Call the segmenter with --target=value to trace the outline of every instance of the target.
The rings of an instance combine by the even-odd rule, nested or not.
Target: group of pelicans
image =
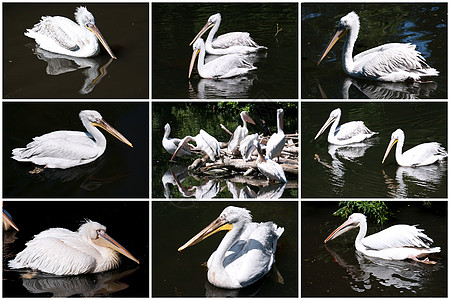
[[[274,161],[275,158],[279,159],[286,142],[286,137],[283,128],[283,117],[284,113],[283,109],[277,109],[277,132],[272,135],[267,142],[265,149],[267,154],[264,156],[260,142],[258,133],[248,135],[247,123],[256,124],[246,111],[243,111],[239,114],[243,124],[238,126],[235,130],[225,148],[221,150],[220,143],[212,136],[205,131],[201,129],[198,135],[194,136],[187,136],[182,139],[176,138],[169,138],[171,129],[169,123],[164,126],[164,135],[162,140],[162,144],[165,150],[172,155],[171,161],[176,157],[180,157],[186,155],[191,155],[191,150],[199,150],[208,156],[211,161],[215,161],[224,154],[235,157],[241,157],[246,162],[252,160],[252,153],[256,150],[258,154],[256,161],[257,168],[267,179],[284,183],[287,182],[285,173],[281,165]],[[191,141],[195,142],[196,146],[188,143]]]
[[[197,55],[198,57],[197,70],[200,78],[219,79],[229,78],[243,75],[253,70],[258,69],[246,58],[245,54],[253,53],[268,48],[263,46],[259,46],[250,36],[249,32],[232,32],[221,35],[217,37],[214,37],[219,28],[222,16],[218,13],[209,17],[207,22],[194,38],[190,44],[193,48],[193,52],[189,68],[188,78],[190,79]],[[205,57],[206,54],[221,56],[205,63]],[[211,29],[205,42],[201,37],[208,29]]]
[[[116,268],[119,264],[119,253],[125,256],[139,264],[138,260],[122,246],[106,233],[106,227],[94,221],[86,220],[75,233],[65,228],[50,228],[34,236],[32,240],[28,241],[24,250],[18,253],[15,258],[9,261],[8,266],[12,269],[29,269],[56,275],[77,275],[89,273],[97,273],[107,271]],[[13,222],[10,214],[3,209],[3,231],[13,230],[19,231],[17,225]]]
[[[442,160],[447,157],[447,152],[438,142],[431,142],[420,144],[402,153],[405,137],[404,132],[399,128],[392,133],[390,141],[382,161],[383,164],[389,153],[395,144],[397,143],[395,154],[395,158],[398,165],[408,167],[413,167],[429,165]],[[328,119],[316,135],[314,139],[317,139],[331,124],[331,126],[328,136],[328,142],[337,145],[347,145],[361,142],[378,133],[372,131],[364,125],[363,121],[353,121],[343,124],[338,127],[341,115],[341,110],[338,108],[331,112]]]

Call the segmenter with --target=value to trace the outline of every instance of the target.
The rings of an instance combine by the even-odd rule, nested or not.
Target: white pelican
[[[426,64],[425,60],[419,52],[415,50],[416,46],[408,43],[391,43],[382,45],[365,51],[357,55],[352,58],[353,48],[359,32],[360,24],[358,15],[353,11],[340,19],[336,33],[329,43],[317,64],[319,64],[337,41],[337,40],[348,32],[348,35],[343,48],[342,59],[344,72],[353,77],[390,82],[400,82],[408,80],[419,81],[421,77],[428,76],[438,76],[439,72]]]
[[[332,144],[339,145],[345,145],[354,143],[358,143],[378,133],[377,132],[373,132],[364,125],[363,121],[353,121],[343,124],[338,127],[341,115],[341,110],[338,108],[331,112],[329,118],[322,127],[317,134],[314,139],[317,139],[327,128],[332,123],[328,136],[328,142]]]
[[[240,143],[239,148],[241,153],[242,159],[243,157],[244,161],[248,161],[251,159],[251,155],[256,148],[256,145],[255,140],[257,143],[258,133],[254,133],[256,134],[249,135],[243,139]]]
[[[246,287],[259,280],[269,272],[275,260],[274,256],[276,249],[277,241],[284,231],[284,227],[278,227],[275,223],[271,222],[258,223],[252,222],[252,217],[248,209],[229,206],[222,211],[219,217],[185,244],[177,250],[180,251],[201,241],[213,234],[221,230],[228,230],[215,252],[214,251],[207,262],[208,270],[207,276],[209,282],[215,286],[222,288],[235,289]]]
[[[246,74],[250,71],[257,69],[253,64],[245,59],[245,56],[237,54],[230,54],[219,57],[205,64],[205,45],[203,39],[199,38],[193,45],[193,52],[190,64],[188,78],[190,78],[197,55],[199,54],[197,68],[199,74],[201,78],[217,79],[230,78]]]
[[[196,147],[194,149],[202,151],[207,154],[211,161],[215,161],[216,157],[220,156],[220,147],[218,141],[212,136],[205,131],[201,129],[199,134],[193,137],[191,136],[187,136],[182,139],[179,144],[178,147],[173,154],[171,160],[173,160],[189,141],[193,141],[196,143]]]
[[[259,143],[257,140],[254,143],[256,147],[259,157],[258,155],[257,162],[256,160],[258,170],[265,176],[266,176],[267,180],[270,181],[270,179],[284,183],[287,182],[287,181],[283,168],[277,163],[271,159],[266,157],[267,158],[264,157]]]
[[[266,154],[267,158],[271,159],[277,157],[279,158],[284,147],[286,139],[283,130],[283,119],[284,113],[283,109],[277,109],[277,132],[273,134],[270,138],[267,143],[266,150]]]
[[[209,29],[212,28],[206,40],[206,50],[207,54],[220,55],[237,53],[242,54],[255,52],[264,49],[268,47],[260,46],[249,36],[251,35],[247,32],[232,32],[218,36],[219,37],[214,38],[215,33],[218,31],[221,20],[220,12],[209,17],[207,22],[204,26],[194,38],[190,44],[190,46]]]
[[[247,122],[252,123],[250,124],[255,124],[255,123],[248,113],[247,111],[242,111],[240,114],[241,119],[243,123],[243,126],[239,125],[235,130],[229,142],[227,147],[227,151],[233,154],[238,153],[239,151],[239,147],[240,143],[248,134]]]
[[[181,139],[177,138],[169,138],[169,137],[171,130],[169,123],[167,123],[164,128],[164,135],[162,140],[162,144],[164,148],[168,153],[172,154],[177,150],[178,146],[181,141]],[[179,157],[186,155],[191,155],[189,144],[188,144],[178,152],[177,155]]]
[[[357,250],[368,256],[391,260],[400,260],[411,259],[420,262],[434,264],[435,262],[429,261],[428,258],[420,261],[418,258],[424,257],[431,253],[435,253],[440,252],[440,247],[429,248],[433,240],[423,233],[423,230],[409,225],[396,225],[369,236],[365,237],[367,230],[367,226],[366,217],[360,213],[354,213],[340,226],[327,237],[324,242],[325,243],[350,230],[359,226],[360,229],[355,241],[355,246]]]
[[[89,163],[93,161],[102,155],[106,148],[106,138],[95,126],[102,128],[127,145],[133,147],[131,143],[122,135],[105,121],[97,111],[91,110],[84,110],[79,113],[80,119],[88,132],[59,130],[35,138],[24,148],[17,148],[12,150],[12,158],[18,161],[27,162],[31,162],[38,165],[42,165],[46,168],[54,168],[65,169]]]
[[[75,275],[89,273],[96,273],[106,271],[114,268],[119,265],[119,257],[118,252],[139,264],[139,261],[124,248],[106,233],[106,227],[96,222],[88,220],[80,226],[77,232],[73,232],[67,229],[61,228],[52,228],[35,235],[33,239],[26,243],[26,248],[22,251],[12,260],[8,264],[11,269],[29,268],[56,275]]]
[[[3,213],[3,228],[5,231],[11,229],[11,227],[15,229],[17,231],[19,231],[18,227],[16,225],[12,220],[12,218],[10,214],[4,209],[2,209]]]
[[[116,58],[106,41],[95,24],[94,16],[84,7],[80,5],[75,12],[75,19],[78,24],[67,18],[58,16],[53,17],[43,16],[40,22],[34,25],[33,29],[27,29],[24,35],[35,40],[39,47],[48,51],[61,54],[78,57],[91,57],[96,55],[100,52],[98,41],[99,40],[112,58]]]
[[[398,142],[396,149],[395,156],[398,165],[403,166],[412,166],[412,167],[428,165],[432,164],[447,157],[447,153],[443,147],[439,143],[435,142],[431,142],[420,144],[402,153],[405,137],[404,132],[400,129],[398,129],[392,133],[390,142],[385,153],[382,163],[384,162],[388,155],[394,144]]]

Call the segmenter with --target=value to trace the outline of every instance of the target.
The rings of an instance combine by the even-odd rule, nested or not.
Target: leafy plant
[[[336,216],[340,216],[343,218],[348,218],[351,214],[355,212],[359,212],[375,220],[380,225],[384,224],[393,213],[392,213],[384,202],[385,201],[340,201],[338,205],[342,207],[332,214]]]

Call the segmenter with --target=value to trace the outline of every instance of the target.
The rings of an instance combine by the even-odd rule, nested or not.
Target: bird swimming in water
[[[99,40],[112,58],[117,59],[104,38],[95,24],[94,16],[85,7],[81,6],[76,9],[74,16],[77,23],[67,18],[59,16],[49,17],[51,16],[43,16],[40,22],[34,25],[33,29],[27,29],[24,35],[35,40],[39,47],[50,52],[62,54],[77,57],[90,57],[95,56],[99,53],[100,49],[98,42]]]
[[[324,51],[317,64],[318,66],[337,41],[346,34],[348,33],[343,49],[342,56],[342,63],[345,73],[353,77],[380,81],[389,82],[420,81],[422,77],[433,76],[438,76],[439,72],[427,64],[421,53],[415,50],[416,46],[409,43],[389,43],[365,51],[358,54],[353,57],[353,50],[360,28],[360,23],[358,15],[353,11],[340,19],[337,30],[335,34]]]

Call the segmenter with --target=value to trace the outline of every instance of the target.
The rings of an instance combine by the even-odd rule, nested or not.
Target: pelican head
[[[117,58],[112,51],[106,41],[102,35],[100,31],[95,24],[95,20],[93,15],[86,8],[86,7],[81,6],[76,9],[75,14],[74,12],[75,19],[79,25],[89,30],[94,34],[104,47],[112,58],[117,59]]]
[[[247,122],[253,124],[255,124],[254,120],[251,118],[247,111],[242,111],[240,114],[241,118],[245,124],[245,122]]]
[[[398,129],[392,133],[390,142],[388,146],[382,161],[383,164],[393,146],[398,142],[400,138],[404,138],[404,132],[400,129]]]
[[[220,13],[216,13],[218,14],[211,15],[206,23],[203,27],[194,38],[189,45],[190,46],[199,38],[208,30],[213,27],[218,23],[220,24],[221,20],[221,16]]]
[[[320,59],[317,64],[318,65],[328,53],[338,40],[346,34],[350,29],[354,30],[358,33],[360,24],[358,15],[353,11],[341,18],[338,24],[337,30],[335,34],[327,46]]]
[[[202,38],[197,38],[199,39],[195,41],[193,45],[193,53],[191,59],[189,70],[188,78],[190,78],[194,65],[197,55],[198,55],[203,47],[203,50],[205,46],[204,41]]]
[[[315,137],[314,140],[318,138],[336,119],[340,118],[341,114],[341,111],[339,107],[331,112],[328,119],[319,131]]]
[[[89,126],[86,126],[86,122],[88,122],[93,126],[97,126],[104,129],[119,140],[128,145],[131,147],[133,147],[131,143],[121,134],[104,120],[100,113],[94,110],[84,110],[79,113],[79,117],[81,121],[82,121],[86,128],[89,128]]]
[[[251,222],[252,218],[249,210],[242,208],[231,206],[229,206],[223,210],[219,217],[206,227],[190,240],[178,249],[178,251],[181,251],[188,247],[196,244],[217,232],[222,230],[226,230],[231,231],[233,228],[233,224],[244,223]]]
[[[88,220],[83,224],[81,225],[78,231],[81,237],[87,240],[91,240],[94,244],[100,247],[105,247],[113,250],[120,253],[125,256],[139,264],[139,261],[133,256],[123,247],[106,233],[106,227],[96,222]]]
[[[332,240],[337,237],[350,230],[359,227],[360,223],[365,223],[366,221],[366,216],[360,213],[353,213],[345,222],[331,233],[324,241],[324,243],[326,243],[330,240]]]

